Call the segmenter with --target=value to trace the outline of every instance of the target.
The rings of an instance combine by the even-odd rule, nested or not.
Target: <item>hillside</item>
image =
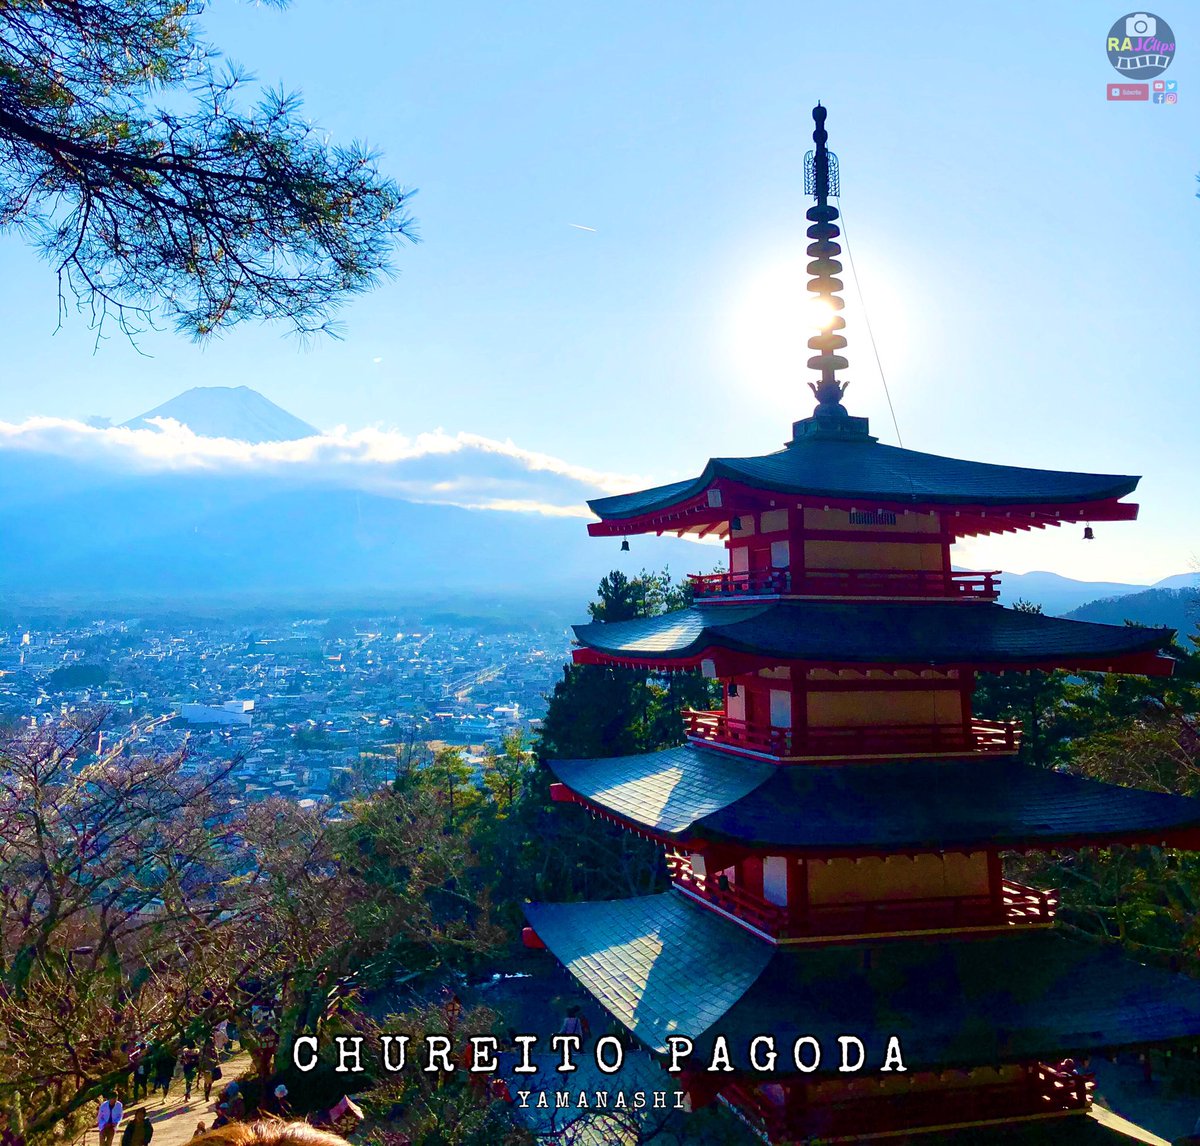
[[[1192,633],[1200,619],[1200,593],[1195,589],[1150,588],[1141,592],[1093,601],[1065,614],[1067,618],[1112,624],[1122,624],[1127,620],[1150,626],[1168,626],[1176,629],[1182,639]]]

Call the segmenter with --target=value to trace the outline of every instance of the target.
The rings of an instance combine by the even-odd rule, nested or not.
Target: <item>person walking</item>
[[[161,1088],[163,1102],[167,1098],[176,1065],[176,1058],[165,1045],[158,1049],[153,1066],[153,1088],[156,1093]]]
[[[132,1069],[132,1100],[135,1102],[147,1096],[149,1081],[149,1065],[148,1061],[149,1053],[146,1042],[139,1040],[135,1045],[129,1056],[129,1062]]]
[[[114,1136],[123,1116],[123,1110],[122,1103],[116,1099],[110,1088],[102,1093],[102,1101],[99,1108],[97,1122],[100,1140],[100,1146],[112,1146]]]
[[[131,1120],[126,1123],[121,1140],[121,1146],[148,1146],[152,1138],[154,1129],[153,1125],[146,1117],[145,1107],[138,1107],[133,1112]]]
[[[192,1088],[199,1068],[200,1056],[199,1051],[189,1043],[184,1045],[179,1057],[179,1063],[185,1086],[185,1101],[190,1101]]]
[[[214,1084],[221,1076],[221,1069],[218,1063],[216,1053],[212,1043],[208,1041],[200,1053],[199,1062],[199,1071],[203,1086],[203,1095],[206,1102],[210,1099],[212,1089]]]

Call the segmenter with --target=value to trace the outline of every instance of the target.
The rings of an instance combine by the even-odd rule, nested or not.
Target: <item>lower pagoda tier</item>
[[[1050,617],[981,602],[964,607],[956,603],[862,602],[790,600],[752,604],[698,604],[690,608],[643,619],[573,626],[582,648],[574,654],[577,662],[680,668],[711,663],[711,675],[726,678],[746,669],[775,664],[904,666],[967,665],[978,670],[1013,668],[1067,668],[1169,675],[1174,661],[1157,653],[1173,638],[1172,629],[1108,625]]]
[[[699,1105],[721,1094],[750,1116],[771,1142],[796,1137],[870,1133],[876,1105],[890,1130],[987,1120],[989,1110],[1006,1119],[1082,1111],[1091,1103],[1086,1078],[1052,1065],[1071,1057],[1195,1039],[1200,1029],[1200,982],[1145,966],[1111,947],[1041,929],[980,938],[961,936],[787,947],[760,941],[676,891],[618,901],[528,905],[525,912],[538,938],[597,1001],[653,1053],[677,1056],[681,1084]],[[842,1035],[857,1041],[844,1051]]]
[[[1002,758],[783,766],[692,745],[625,757],[546,762],[560,782],[551,792],[557,800],[578,802],[593,812],[667,844],[696,850],[715,843],[826,857],[986,847],[1025,851],[1140,843],[1191,849],[1200,848],[1200,799],[1128,788]]]

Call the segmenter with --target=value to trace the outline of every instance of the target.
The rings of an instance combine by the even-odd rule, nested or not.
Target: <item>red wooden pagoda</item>
[[[1055,929],[1056,895],[1006,879],[1001,853],[1133,844],[1200,848],[1200,801],[1123,788],[1019,762],[1020,727],[974,718],[972,700],[976,672],[1065,668],[1163,675],[1173,666],[1161,653],[1170,631],[1091,624],[1014,611],[998,605],[997,573],[954,571],[949,548],[959,537],[1136,517],[1135,477],[1037,470],[956,460],[883,445],[843,405],[839,263],[836,159],[826,150],[825,110],[819,106],[808,166],[811,291],[831,308],[829,325],[811,341],[817,405],[781,451],[761,457],[713,459],[697,479],[593,502],[595,535],[718,533],[727,540],[729,572],[694,578],[695,606],[659,617],[577,627],[579,663],[700,672],[723,683],[721,708],[687,714],[685,746],[632,757],[552,761],[555,794],[663,845],[673,886],[667,893],[621,901],[529,905],[527,943],[546,947],[647,1049],[665,1056],[679,1037],[692,1045],[683,1079],[696,1104],[720,1094],[770,1142],[830,1140],[1056,1118],[1089,1108],[1090,1078],[1055,1066],[1068,1058],[1184,1039],[1200,1034],[1200,986]],[[840,1071],[839,1035],[861,1039],[867,1060],[859,1073]],[[771,1035],[779,1058],[770,1072],[749,1056],[754,1038]],[[905,1070],[881,1070],[892,1037],[899,1039]],[[729,1070],[707,1070],[721,1036],[732,1054]]]

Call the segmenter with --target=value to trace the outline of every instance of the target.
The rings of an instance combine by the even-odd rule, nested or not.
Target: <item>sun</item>
[[[840,314],[846,321],[845,333],[851,346],[845,353],[853,366],[847,377],[872,386],[878,385],[878,373],[848,266],[841,276],[846,283],[844,310],[838,311],[826,300],[807,291],[809,259],[803,246],[798,245],[760,260],[734,279],[727,305],[724,336],[727,358],[738,383],[748,390],[791,402],[798,386],[811,379],[806,361],[818,352],[809,348],[808,339],[832,327],[834,318]],[[872,329],[885,365],[898,362],[906,346],[904,299],[875,271],[867,285]]]

